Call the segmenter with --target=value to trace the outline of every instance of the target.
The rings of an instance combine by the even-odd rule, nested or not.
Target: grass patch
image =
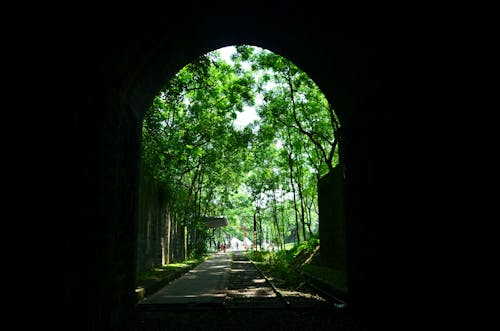
[[[198,258],[190,259],[183,261],[160,266],[156,266],[142,272],[138,273],[137,278],[138,281],[161,280],[171,275],[174,275],[180,272],[186,271],[206,260],[207,256],[203,256]]]
[[[294,244],[288,245],[289,249],[274,252],[262,251],[251,251],[246,254],[263,272],[272,277],[277,286],[288,288],[293,288],[299,285],[304,281],[311,282],[341,297],[347,295],[347,278],[345,272],[327,267],[318,264],[319,248],[319,238],[314,237],[299,244]]]
[[[250,260],[259,265],[259,268],[268,274],[272,276],[275,283],[282,287],[294,287],[299,285],[304,280],[304,276],[301,269],[301,265],[307,260],[319,245],[319,240],[316,236],[299,244],[292,243],[285,245],[290,248],[274,252],[264,251],[251,251],[247,253]]]
[[[271,255],[271,252],[267,251],[248,251],[246,254],[250,260],[251,260],[254,262],[263,262],[268,261]]]
[[[203,256],[165,265],[153,267],[149,269],[137,274],[136,287],[144,289],[145,296],[148,296],[156,292],[171,281],[180,277],[199,264],[209,258],[209,255],[203,255]]]

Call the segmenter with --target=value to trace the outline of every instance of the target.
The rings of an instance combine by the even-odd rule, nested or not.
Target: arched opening
[[[305,70],[333,104],[343,125],[346,177],[345,189],[347,228],[349,284],[353,305],[369,323],[372,316],[381,316],[382,323],[404,322],[424,299],[427,289],[424,280],[424,208],[425,160],[421,157],[426,147],[422,138],[413,93],[418,90],[411,43],[410,23],[373,8],[351,10],[308,5],[293,10],[271,5],[265,10],[247,10],[237,5],[223,10],[215,5],[209,8],[190,6],[180,18],[177,11],[133,10],[122,8],[116,11],[87,12],[63,24],[67,28],[49,37],[55,38],[53,57],[43,64],[61,76],[46,94],[52,96],[58,91],[58,109],[37,116],[45,124],[43,134],[34,139],[51,161],[41,165],[50,195],[40,189],[40,209],[51,222],[44,224],[45,237],[34,242],[48,248],[42,263],[50,265],[47,284],[60,286],[59,296],[50,297],[42,318],[64,329],[76,322],[88,329],[122,329],[134,301],[134,285],[136,238],[141,126],[144,112],[164,83],[165,78],[173,75],[198,55],[227,45],[250,44],[275,51]],[[57,61],[62,57],[69,59],[63,65]],[[47,286],[47,293],[53,293],[53,287]]]
[[[181,69],[156,96],[145,116],[142,134],[142,152],[138,240],[138,270],[146,272],[151,268],[199,255],[221,243],[226,247],[230,245],[232,239],[252,243],[248,248],[262,251],[281,250],[312,238],[319,238],[324,243],[321,250],[315,250],[315,269],[331,267],[337,278],[332,281],[342,296],[347,297],[345,218],[343,190],[343,174],[339,158],[340,123],[332,106],[312,80],[294,64],[269,50],[247,45],[219,49],[201,56]],[[223,215],[230,220],[226,226],[213,231],[203,228],[208,215]],[[318,192],[322,198],[318,206]]]

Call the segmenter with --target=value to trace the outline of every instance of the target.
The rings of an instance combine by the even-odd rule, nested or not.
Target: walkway
[[[194,330],[217,330],[221,331],[242,329],[283,331],[306,330],[365,331],[359,328],[353,315],[347,310],[340,310],[312,294],[304,292],[304,296],[298,297],[297,291],[288,290],[284,293],[290,305],[282,303],[259,272],[241,254],[229,250],[225,253],[219,252],[187,273],[140,302],[134,315],[133,331]]]
[[[138,305],[157,304],[190,304],[223,303],[231,262],[231,253],[218,252],[208,259],[197,266],[181,277],[173,281],[155,293],[141,301]]]

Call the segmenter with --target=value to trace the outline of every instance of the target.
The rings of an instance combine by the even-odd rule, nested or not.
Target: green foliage
[[[302,253],[312,253],[316,248],[319,244],[319,236],[315,235],[313,236],[307,240],[299,244],[294,246],[292,250],[294,258],[295,258]]]
[[[197,241],[192,249],[189,254],[189,258],[193,260],[198,260],[205,256],[208,252],[208,249],[206,244],[205,241]]]
[[[304,241],[299,244],[295,244],[291,249],[274,252],[265,251],[249,252],[248,256],[252,261],[260,263],[262,269],[263,269],[270,273],[281,286],[291,286],[298,285],[303,278],[302,271],[302,265],[311,254],[312,254],[319,244],[319,239],[315,236],[308,240]]]
[[[269,261],[272,255],[272,253],[268,251],[252,251],[254,250],[247,252],[247,257],[248,255],[249,259],[255,262],[264,262]]]
[[[253,227],[252,219],[245,215],[259,214],[259,242],[265,229],[273,242],[284,244],[295,230],[293,220],[299,220],[304,230],[307,223],[311,228],[311,235],[317,221],[317,180],[329,171],[338,159],[336,132],[339,124],[331,106],[319,89],[307,75],[287,59],[266,50],[246,45],[239,45],[232,57],[233,64],[224,62],[216,52],[209,53],[194,60],[169,79],[162,90],[154,99],[144,118],[142,141],[142,178],[163,187],[163,196],[180,217],[180,223],[197,232],[196,242],[191,243],[189,255],[195,257],[205,254],[208,235],[201,226],[203,215],[229,215],[231,226],[216,232],[219,240],[229,240],[232,235],[242,239],[242,226]],[[259,121],[243,129],[233,127],[233,121],[244,106],[254,106],[260,117]],[[288,258],[283,250],[284,256],[276,256],[286,271]],[[304,231],[299,234],[302,240],[309,236]],[[310,249],[297,247],[290,251]],[[258,104],[256,96],[264,101]],[[290,194],[296,195],[293,202]]]
[[[346,272],[311,263],[305,263],[311,256],[319,246],[319,238],[313,235],[310,239],[294,245],[289,249],[276,252],[262,251],[256,251],[248,252],[248,257],[256,263],[258,263],[260,268],[265,270],[282,286],[297,286],[300,282],[304,280],[304,272],[321,281],[337,291],[347,293],[347,279]]]
[[[175,274],[193,267],[204,261],[206,259],[206,255],[203,255],[180,262],[168,264],[160,266],[156,266],[142,272],[137,275],[137,281],[154,280],[160,280],[170,275]]]

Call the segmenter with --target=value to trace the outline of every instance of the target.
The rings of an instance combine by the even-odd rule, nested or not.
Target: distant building
[[[216,228],[226,226],[228,225],[228,220],[227,216],[205,216],[204,218],[206,227],[209,228]]]
[[[230,240],[231,245],[232,246],[230,246],[232,250],[242,250],[244,249],[244,245],[243,241],[242,241],[235,237],[232,237],[231,242]]]

